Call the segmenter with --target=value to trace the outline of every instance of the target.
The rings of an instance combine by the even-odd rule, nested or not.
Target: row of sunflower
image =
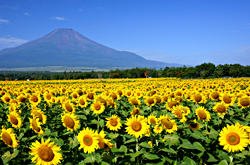
[[[228,79],[198,80],[164,79],[155,79],[91,80],[65,81],[4,82],[0,85],[0,95],[1,99],[0,106],[1,142],[2,162],[8,164],[22,164],[26,163],[47,164],[138,164],[142,163],[157,164],[220,164],[224,163],[233,164],[250,164],[249,148],[250,138],[249,139],[250,129],[248,122],[250,118],[249,110],[250,102],[249,78]]]

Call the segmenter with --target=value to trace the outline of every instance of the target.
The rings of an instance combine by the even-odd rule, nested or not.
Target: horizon
[[[63,3],[57,3],[60,1],[21,1],[14,0],[8,1],[0,2],[0,7],[1,11],[0,18],[0,49],[15,47],[27,42],[35,40],[49,33],[54,30],[62,28],[73,29],[91,40],[116,50],[132,52],[149,60],[195,66],[204,63],[212,63],[216,65],[222,64],[234,64],[249,65],[250,61],[248,58],[250,54],[250,21],[248,17],[250,13],[247,7],[250,5],[250,1],[196,1],[192,0],[188,1],[144,1],[97,1],[63,1]],[[61,9],[67,9],[67,13],[66,11]]]

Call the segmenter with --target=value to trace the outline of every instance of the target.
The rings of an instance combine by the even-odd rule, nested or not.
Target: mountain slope
[[[57,29],[40,38],[30,42],[24,44],[14,48],[3,49],[0,53],[0,59],[1,57],[0,66],[2,68],[32,67],[59,66],[68,66],[72,67],[76,66],[81,67],[97,67],[101,68],[110,67],[138,67],[163,68],[167,66],[171,66],[171,64],[160,62],[155,61],[147,60],[140,56],[130,52],[124,51],[118,51],[100,44],[91,40],[87,38],[81,34],[71,29]]]

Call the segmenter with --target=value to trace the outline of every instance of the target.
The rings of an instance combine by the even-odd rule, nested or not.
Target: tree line
[[[230,64],[218,65],[216,66],[212,63],[204,63],[193,67],[186,67],[185,65],[182,67],[167,67],[158,69],[152,68],[137,68],[139,67],[134,68],[121,70],[117,69],[108,71],[96,71],[92,70],[91,72],[73,71],[67,72],[68,71],[60,72],[43,72],[39,71],[35,72],[29,72],[7,71],[0,71],[0,80],[6,81],[10,80],[28,80],[26,79],[35,80],[48,80],[79,79],[102,78],[130,78],[161,77],[166,77],[191,78],[209,78],[232,77],[250,77],[250,66],[245,66],[238,64]]]

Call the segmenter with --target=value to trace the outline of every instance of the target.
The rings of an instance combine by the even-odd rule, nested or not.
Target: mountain
[[[81,34],[71,29],[57,29],[53,31],[42,37],[13,48],[4,49],[0,51],[0,68],[8,68],[31,67],[61,66],[74,67],[93,67],[104,68],[119,67],[130,68],[135,67],[164,68],[167,66],[183,66],[178,64],[171,64],[149,60],[146,59],[134,53],[126,51],[119,51],[100,44],[91,40],[87,38]]]

